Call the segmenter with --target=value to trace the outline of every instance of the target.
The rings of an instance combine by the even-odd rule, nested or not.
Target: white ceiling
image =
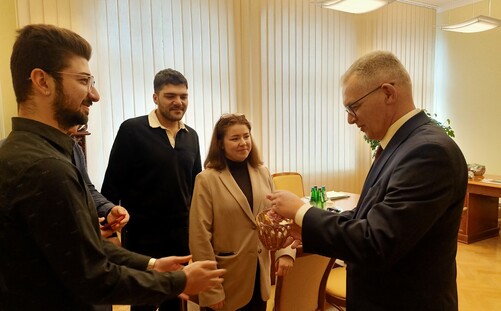
[[[435,7],[437,10],[439,12],[455,8],[473,4],[473,3],[481,1],[482,0],[420,0],[412,1],[402,0],[398,0],[396,1],[407,3],[427,6],[431,7]]]

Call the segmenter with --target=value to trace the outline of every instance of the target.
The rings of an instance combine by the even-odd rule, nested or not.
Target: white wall
[[[448,32],[437,29],[435,95],[435,110],[442,119],[449,118],[456,135],[456,141],[463,151],[468,163],[477,163],[486,165],[487,174],[501,175],[501,158],[499,153],[501,149],[501,27],[487,32],[471,34],[464,34]],[[488,1],[483,1],[477,4],[438,14],[437,19],[437,25],[453,23],[472,18],[474,14],[489,15]],[[491,16],[501,19],[501,1],[491,1]]]
[[[17,115],[17,107],[13,90],[10,71],[10,57],[15,37],[16,19],[15,0],[2,0],[0,3],[0,12],[4,15],[0,19],[0,103],[0,139],[3,139],[11,130],[11,117]]]

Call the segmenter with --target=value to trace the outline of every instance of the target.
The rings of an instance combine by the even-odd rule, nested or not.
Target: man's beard
[[[65,130],[77,125],[82,125],[87,124],[88,120],[88,115],[80,110],[81,109],[75,110],[71,109],[70,99],[63,92],[60,87],[56,87],[56,96],[53,104],[55,111],[55,118],[61,128]]]
[[[159,113],[161,114],[163,118],[171,122],[176,122],[182,120],[183,117],[186,111],[184,109],[180,117],[170,112],[169,108],[168,108],[164,110],[160,109],[158,109]]]

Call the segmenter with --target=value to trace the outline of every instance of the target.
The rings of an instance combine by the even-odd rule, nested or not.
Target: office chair
[[[303,180],[301,174],[294,172],[281,172],[279,173],[272,174],[272,179],[274,184],[275,190],[286,190],[290,191],[300,197],[304,197],[304,191]],[[273,263],[270,270],[271,285],[275,285],[276,281],[275,276],[275,266]],[[274,258],[275,252],[271,252],[271,257]]]
[[[274,311],[288,311],[292,310],[311,311],[323,311],[325,302],[325,291],[328,274],[326,271],[331,269],[334,261],[327,257],[314,254],[304,254],[299,247],[293,267],[286,276],[277,278],[277,283],[275,287],[274,306]]]
[[[335,262],[335,258],[330,260],[334,262],[329,271],[326,271],[327,276],[326,289],[325,293],[326,301],[339,311],[343,311],[346,306],[346,265],[340,265]]]
[[[294,172],[282,172],[278,173],[272,174],[272,179],[276,190],[288,190],[300,197],[304,197],[304,191],[303,180],[301,174]]]

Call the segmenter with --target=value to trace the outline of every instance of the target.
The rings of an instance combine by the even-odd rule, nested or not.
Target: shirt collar
[[[12,127],[13,131],[24,131],[34,133],[42,137],[49,142],[54,145],[59,146],[59,150],[63,152],[66,156],[71,157],[73,150],[74,140],[68,135],[62,132],[56,128],[32,119],[25,118],[21,117],[12,117]]]
[[[167,130],[169,130],[161,124],[155,112],[156,112],[157,109],[155,109],[151,111],[148,116],[148,120],[150,127],[155,128],[160,128]],[[182,129],[187,131],[188,133],[188,129],[182,121],[180,119],[179,124],[179,129]]]
[[[381,141],[380,142],[381,148],[385,149],[391,139],[401,126],[411,118],[417,114],[422,110],[418,108],[415,109],[410,111],[400,118],[389,127],[385,135]]]

